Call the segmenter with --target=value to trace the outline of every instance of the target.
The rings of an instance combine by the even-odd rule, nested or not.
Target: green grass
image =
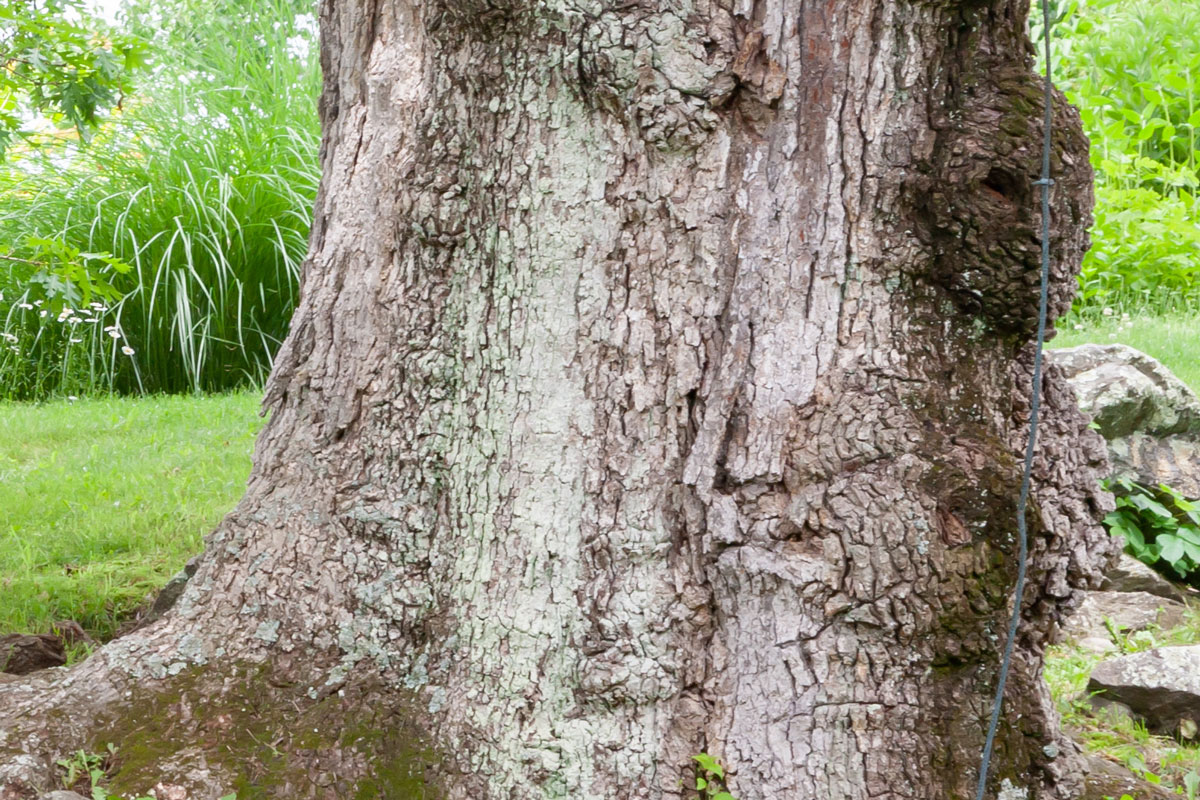
[[[1060,333],[1051,343],[1051,347],[1065,347],[1088,343],[1110,344],[1117,343],[1128,345],[1144,352],[1160,361],[1195,391],[1200,393],[1200,314],[1192,316],[1181,315],[1167,316],[1136,316],[1125,319],[1118,315],[1085,320],[1059,322]]]
[[[55,620],[74,619],[95,636],[103,638],[202,547],[202,538],[240,498],[249,472],[252,442],[263,421],[257,414],[258,394],[244,392],[230,395],[64,400],[38,404],[2,403],[0,411],[0,632],[46,631]]]

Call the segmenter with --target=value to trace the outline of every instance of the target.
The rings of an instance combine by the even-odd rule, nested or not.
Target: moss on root
[[[438,759],[422,733],[414,701],[374,680],[352,681],[339,689],[310,697],[308,685],[288,680],[277,668],[243,663],[220,671],[197,667],[153,685],[138,688],[117,713],[98,727],[90,748],[101,753],[109,742],[118,748],[109,779],[109,791],[128,796],[141,796],[158,782],[187,784],[196,780],[186,773],[202,770],[221,783],[220,792],[236,792],[239,800],[275,798],[394,798],[398,800],[436,800],[438,795],[431,778]]]

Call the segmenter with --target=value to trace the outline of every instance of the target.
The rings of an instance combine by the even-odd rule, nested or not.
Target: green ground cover
[[[1071,643],[1048,648],[1044,674],[1064,723],[1073,736],[1088,751],[1124,765],[1137,775],[1192,800],[1200,796],[1200,743],[1182,742],[1167,736],[1151,734],[1143,723],[1112,709],[1099,709],[1092,706],[1086,688],[1092,669],[1105,657],[1079,648]],[[1112,655],[1137,652],[1161,646],[1193,644],[1200,640],[1200,615],[1194,609],[1187,614],[1183,625],[1168,631],[1153,628],[1130,635],[1117,634],[1114,638],[1119,650]]]
[[[244,392],[226,395],[60,400],[39,404],[0,403],[0,632],[48,630],[54,620],[73,619],[97,637],[111,636],[119,622],[202,547],[202,538],[239,499],[248,476],[253,439],[264,421],[257,415],[258,393]]]

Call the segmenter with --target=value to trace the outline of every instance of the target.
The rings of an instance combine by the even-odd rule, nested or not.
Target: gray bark
[[[740,800],[967,797],[973,784],[1015,576],[1014,506],[1026,426],[1037,291],[1040,106],[1021,2],[694,0],[676,2],[324,0],[323,174],[300,305],[266,393],[270,413],[246,496],[216,532],[180,603],[160,622],[116,642],[64,675],[0,685],[0,780],[13,794],[44,782],[59,752],[111,740],[120,750],[112,785],[142,791],[162,779],[214,797],[233,786],[272,797],[685,798],[698,751],[721,757]],[[1095,485],[1105,454],[1057,372],[1049,371],[1031,511],[1031,581],[992,775],[998,797],[1059,799],[1083,792],[1081,758],[1060,732],[1040,671],[1043,648],[1078,587],[1092,584],[1113,546],[1095,521],[1109,501]],[[1056,107],[1052,314],[1067,309],[1092,201],[1085,144],[1074,112]]]

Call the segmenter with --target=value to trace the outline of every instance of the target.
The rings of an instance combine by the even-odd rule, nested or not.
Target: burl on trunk
[[[299,306],[266,394],[270,413],[246,496],[214,534],[182,600],[164,620],[106,646],[83,664],[0,686],[0,781],[12,797],[53,781],[53,760],[74,749],[117,746],[109,785],[129,793],[172,783],[205,800],[227,792],[274,798],[693,798],[693,754],[720,757],[740,800],[950,800],[971,794],[1015,576],[1015,501],[1026,429],[1038,276],[1039,95],[1021,0],[906,2],[899,0],[378,0],[322,2],[324,171]],[[999,797],[1063,800],[1083,790],[1079,751],[1062,736],[1039,669],[1050,630],[1114,546],[1096,522],[1108,502],[1095,483],[1104,453],[1054,371],[1049,372],[1031,515],[1031,578],[993,775]],[[1086,147],[1075,113],[1059,102],[1054,131],[1052,314],[1068,308],[1092,202]]]

